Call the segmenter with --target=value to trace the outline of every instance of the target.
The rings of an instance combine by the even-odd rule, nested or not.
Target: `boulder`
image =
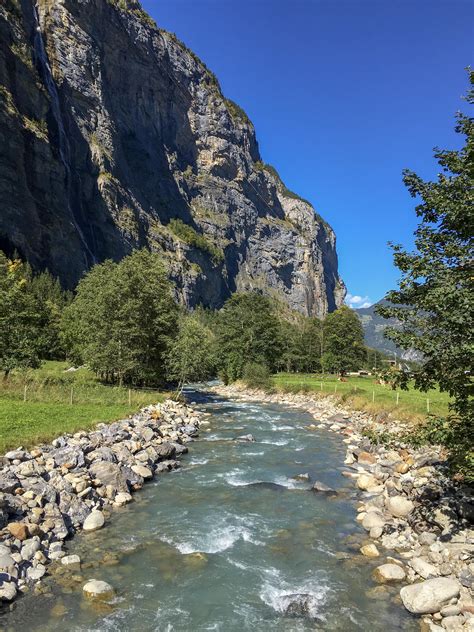
[[[414,508],[414,503],[410,500],[403,496],[398,495],[387,498],[386,503],[386,508],[394,517],[403,518],[407,517],[411,512]]]
[[[291,594],[283,596],[283,602],[282,607],[283,613],[287,616],[309,618],[314,618],[318,604],[318,600],[313,595],[304,593]]]
[[[365,491],[378,485],[378,481],[372,476],[368,474],[361,474],[358,478],[357,480],[357,484],[358,488],[364,491]]]
[[[155,447],[155,449],[160,459],[161,460],[173,458],[176,454],[176,450],[175,446],[168,442],[165,442]]]
[[[16,586],[14,582],[9,582],[5,581],[0,584],[0,599],[4,601],[11,601],[15,598],[17,594],[17,590]]]
[[[403,587],[400,591],[400,596],[405,607],[409,611],[414,614],[432,614],[440,611],[443,606],[447,604],[450,600],[459,596],[461,587],[458,581],[454,579],[441,577],[443,578],[439,578],[429,579],[422,582]]]
[[[111,585],[104,581],[99,580],[91,579],[83,587],[83,592],[84,596],[90,599],[105,601],[112,599],[115,595],[115,591]]]
[[[412,568],[418,575],[424,579],[428,579],[438,577],[440,573],[436,567],[423,559],[418,557],[410,560],[409,564]]]
[[[132,469],[134,473],[140,476],[145,480],[153,478],[153,472],[148,467],[141,465],[132,465],[131,469]]]
[[[312,487],[312,491],[315,492],[319,493],[323,493],[327,495],[333,495],[337,494],[336,490],[335,490],[330,487],[319,481],[316,481]]]
[[[377,528],[383,529],[386,523],[385,518],[381,514],[376,511],[369,511],[364,517],[362,521],[362,525],[367,531],[371,531],[372,529]]]
[[[73,554],[65,556],[61,559],[61,563],[66,566],[79,566],[81,562],[80,556]]]
[[[368,544],[366,545],[365,545],[360,548],[360,552],[366,557],[372,558],[379,557],[380,554],[375,544]]]
[[[406,578],[406,574],[403,568],[397,564],[388,563],[380,566],[375,569],[373,573],[374,578],[377,582],[382,583],[389,583],[402,581]]]
[[[13,493],[19,486],[20,488],[20,483],[18,479],[13,472],[10,472],[9,470],[5,470],[0,473],[0,492]]]
[[[103,527],[105,523],[105,519],[103,513],[97,510],[93,510],[86,518],[83,524],[83,530],[89,532],[97,530]]]
[[[129,488],[127,480],[127,476],[123,468],[119,465],[114,463],[103,461],[97,461],[92,463],[89,469],[92,477],[100,481],[104,486],[111,485],[115,490],[123,492],[128,492]]]
[[[114,501],[116,505],[122,506],[132,501],[132,497],[130,493],[119,492],[115,497]]]
[[[51,451],[48,455],[53,458],[57,466],[64,466],[71,469],[85,466],[84,452],[78,447],[74,446],[64,446]]]
[[[8,530],[13,537],[21,541],[25,540],[29,537],[29,533],[28,528],[26,524],[21,522],[12,522],[8,524]]]

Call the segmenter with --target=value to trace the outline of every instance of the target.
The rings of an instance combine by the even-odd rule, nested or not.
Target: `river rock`
[[[405,607],[409,611],[414,614],[427,614],[439,612],[443,606],[447,604],[450,600],[459,596],[460,590],[460,583],[454,579],[448,578],[434,578],[418,583],[403,587],[400,591],[400,596]]]
[[[107,601],[114,597],[115,593],[114,589],[111,585],[104,581],[99,580],[91,579],[83,586],[83,593],[86,597],[90,599],[101,600]]]
[[[386,501],[386,507],[389,512],[394,516],[400,518],[405,518],[413,511],[414,507],[414,503],[408,499],[403,496],[391,496]]]
[[[238,437],[237,438],[238,441],[255,442],[255,439],[252,434],[248,434],[246,435],[242,435]]]
[[[131,502],[133,499],[130,493],[119,492],[115,497],[114,501],[116,505],[121,506]]]
[[[15,584],[16,583],[12,582],[5,581],[0,584],[0,599],[4,601],[11,601],[16,598],[17,593],[17,589]]]
[[[295,594],[285,595],[283,598],[283,603],[282,610],[285,615],[295,617],[303,617],[314,618],[316,613],[317,601],[313,595],[303,593],[301,594]]]
[[[119,464],[103,461],[96,461],[91,464],[89,470],[92,477],[99,480],[104,486],[111,485],[115,490],[128,493],[129,488],[125,471]]]
[[[375,569],[373,573],[374,578],[377,582],[382,583],[397,582],[402,581],[406,578],[406,574],[403,568],[397,564],[388,563],[380,566]]]
[[[366,491],[378,485],[378,481],[372,476],[367,474],[363,474],[358,477],[357,481],[357,485],[360,490]]]
[[[134,473],[140,475],[144,480],[153,478],[153,473],[148,467],[141,465],[132,465],[131,469],[132,469]]]
[[[26,524],[21,522],[12,522],[8,524],[8,530],[13,537],[21,541],[25,540],[29,537],[29,533],[28,528]]]
[[[13,472],[8,470],[4,470],[4,471],[0,473],[0,492],[13,493],[19,486],[20,488],[20,483],[18,479]]]
[[[424,579],[428,579],[436,577],[440,574],[436,566],[426,561],[421,558],[417,557],[410,560],[409,564],[412,568],[418,575]]]
[[[379,557],[380,554],[375,544],[368,544],[366,545],[365,545],[360,548],[360,552],[366,557],[373,558]]]
[[[386,521],[382,515],[376,511],[369,511],[365,516],[362,521],[362,525],[368,532],[375,528],[379,528],[383,529],[385,525]]]
[[[62,565],[69,566],[76,566],[80,565],[81,561],[79,555],[73,554],[65,556],[61,559],[61,561]]]
[[[319,481],[316,481],[312,487],[312,491],[315,492],[319,493],[323,493],[327,495],[333,495],[337,494],[336,490],[330,487]]]
[[[97,510],[93,510],[86,518],[83,524],[83,530],[89,532],[97,530],[104,526],[105,520],[103,513]]]

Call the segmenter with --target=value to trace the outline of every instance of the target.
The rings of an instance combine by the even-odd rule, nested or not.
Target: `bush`
[[[218,265],[224,261],[224,254],[222,249],[216,246],[205,236],[199,233],[191,226],[178,219],[172,219],[168,225],[169,228],[177,237],[190,246],[197,248],[210,255],[214,265]]]
[[[243,380],[248,388],[257,388],[267,390],[272,389],[272,383],[269,370],[266,365],[257,363],[247,363],[244,368],[243,373]]]

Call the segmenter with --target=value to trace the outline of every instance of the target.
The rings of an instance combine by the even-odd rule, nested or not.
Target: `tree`
[[[47,270],[38,274],[31,275],[31,290],[37,301],[40,311],[39,315],[40,321],[39,343],[40,347],[41,358],[45,359],[54,360],[65,358],[65,350],[62,345],[60,335],[60,329],[62,313],[67,305],[71,302],[73,297],[72,293],[63,290],[58,279],[52,276]]]
[[[275,370],[281,347],[279,323],[269,298],[255,292],[248,293],[237,293],[227,300],[219,315],[217,330],[217,340],[220,357],[220,365],[225,377],[231,381],[242,377],[244,366],[249,363],[265,364],[271,371]]]
[[[360,369],[366,358],[363,329],[359,319],[353,310],[346,306],[343,306],[337,310],[327,315],[323,323],[323,348],[322,363],[325,370],[337,372],[341,375],[348,371]]]
[[[31,289],[30,269],[18,259],[10,260],[0,250],[0,367],[7,379],[11,370],[17,368],[37,368],[40,364],[40,356],[41,344],[40,340],[41,326],[39,303]]]
[[[415,387],[423,391],[436,386],[453,397],[452,410],[458,417],[449,422],[450,430],[445,437],[460,467],[466,471],[473,468],[474,458],[469,448],[474,432],[473,422],[472,377],[474,350],[474,279],[473,256],[474,214],[473,180],[474,176],[474,119],[458,112],[456,131],[465,136],[466,141],[461,150],[435,150],[435,156],[442,169],[436,181],[424,181],[412,171],[404,171],[403,179],[412,197],[420,199],[415,209],[420,222],[415,234],[415,250],[409,253],[400,245],[390,244],[394,253],[394,260],[402,275],[398,289],[388,293],[387,298],[391,303],[380,308],[379,313],[386,318],[396,318],[401,324],[400,329],[389,328],[386,335],[405,350],[411,348],[423,353],[424,361],[415,375]],[[466,99],[470,104],[474,104],[474,91],[471,87]],[[401,387],[407,388],[407,376],[400,375]],[[470,72],[471,86],[474,85],[474,73]]]
[[[168,378],[178,381],[180,390],[185,382],[202,381],[215,375],[215,337],[210,328],[205,325],[199,311],[195,313],[185,314],[180,317],[178,334],[168,352],[167,357]]]
[[[178,309],[173,299],[171,287],[159,256],[140,249],[118,263],[108,261],[95,267],[78,283],[76,299],[65,309],[62,321],[62,338],[68,349],[69,355],[74,361],[86,363],[106,380],[138,384],[163,382],[166,377],[165,368],[165,358],[171,343],[176,334]]]

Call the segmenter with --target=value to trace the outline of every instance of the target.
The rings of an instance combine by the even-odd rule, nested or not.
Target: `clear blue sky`
[[[413,202],[401,180],[401,170],[407,166],[426,178],[436,177],[437,165],[432,156],[432,147],[459,147],[462,139],[453,132],[455,110],[467,108],[460,98],[467,90],[465,67],[473,62],[474,22],[474,0],[143,0],[142,4],[160,26],[176,33],[218,75],[224,94],[240,104],[254,122],[263,159],[277,168],[288,187],[311,201],[319,213],[333,226],[337,236],[340,270],[351,295],[362,298],[353,305],[376,301],[395,285],[399,276],[386,243],[390,240],[411,247],[416,221]]]

